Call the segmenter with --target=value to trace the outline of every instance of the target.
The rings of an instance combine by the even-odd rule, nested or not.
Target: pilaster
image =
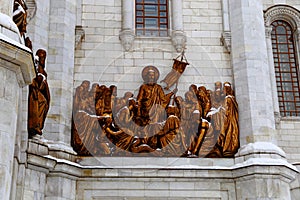
[[[54,141],[56,143],[58,148],[63,148],[70,150],[72,109],[73,91],[73,81],[74,59],[75,37],[76,13],[76,1],[66,0],[54,0],[50,2],[49,37],[48,43],[49,43],[47,60],[48,58],[47,66],[48,80],[51,96],[51,103],[44,130],[44,137],[48,140]]]
[[[265,36],[265,32],[262,2],[259,0],[234,0],[229,3],[232,45],[231,53],[236,92],[236,97],[239,104],[239,115],[240,139],[242,145],[252,142],[259,141],[267,141],[276,143],[274,112],[272,96],[272,91],[267,49]]]

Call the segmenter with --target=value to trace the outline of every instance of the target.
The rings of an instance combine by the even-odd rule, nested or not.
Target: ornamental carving
[[[188,91],[184,92],[184,97],[177,95],[177,85],[180,77],[188,63],[183,60],[175,59],[172,71],[162,80],[165,86],[158,84],[160,72],[155,66],[146,66],[142,71],[143,82],[140,86],[138,94],[134,96],[132,92],[128,91],[122,97],[118,97],[116,85],[107,86],[95,83],[91,85],[90,81],[85,80],[76,88],[73,105],[72,132],[72,147],[80,156],[159,156],[204,157],[233,157],[239,147],[238,106],[234,94],[232,86],[229,82],[216,82],[214,90],[210,90],[203,86],[190,85]],[[170,87],[175,88],[170,91]]]
[[[271,7],[264,12],[265,24],[266,27],[270,26],[273,21],[278,20],[285,20],[292,24],[292,26],[295,30],[296,27],[300,27],[300,11],[293,7],[285,5],[279,5]]]

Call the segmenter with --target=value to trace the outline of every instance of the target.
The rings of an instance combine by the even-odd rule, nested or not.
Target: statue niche
[[[238,108],[230,82],[216,82],[214,91],[209,90],[202,86],[198,87],[193,84],[189,87],[189,91],[185,93],[184,98],[180,96],[176,96],[177,88],[166,94],[161,85],[157,84],[159,77],[159,70],[154,66],[146,66],[142,72],[142,76],[144,83],[140,86],[137,98],[130,92],[126,92],[123,97],[117,97],[117,87],[113,85],[109,87],[95,83],[90,87],[90,81],[83,81],[81,85],[76,88],[73,106],[72,133],[72,145],[74,149],[79,155],[86,156],[170,156],[195,157],[233,157],[239,147]]]

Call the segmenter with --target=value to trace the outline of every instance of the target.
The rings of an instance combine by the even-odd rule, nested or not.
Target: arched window
[[[293,31],[291,25],[285,21],[281,20],[277,20],[271,23],[272,29],[271,35],[274,64],[276,81],[280,115],[284,117],[287,116],[300,116],[300,100],[299,73],[299,69],[297,65],[297,57],[294,39]]]
[[[136,0],[135,7],[135,21],[136,35],[139,36],[161,36],[165,37],[168,36],[168,0]]]

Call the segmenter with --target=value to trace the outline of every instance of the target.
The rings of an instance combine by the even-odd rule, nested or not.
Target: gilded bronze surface
[[[45,70],[46,50],[40,49],[35,53],[38,58],[36,68],[36,77],[31,81],[33,82],[29,85],[28,108],[28,129],[29,139],[35,135],[42,135],[42,130],[44,127],[45,120],[49,109],[50,99],[50,94],[48,85],[47,80],[47,74]]]
[[[25,1],[23,0],[14,0],[13,13],[13,20],[17,26],[19,30],[21,36],[22,36],[27,32],[26,27],[27,29],[27,12],[28,8]]]
[[[157,82],[159,76],[159,72],[157,68],[153,66],[146,66],[142,72],[142,77],[144,82],[140,87],[137,97],[134,97],[132,92],[126,92],[123,97],[117,97],[117,87],[113,85],[109,87],[95,83],[90,87],[90,81],[83,81],[81,85],[76,88],[73,106],[72,133],[72,145],[74,149],[79,155],[108,156],[173,156],[196,157],[232,157],[237,151],[239,147],[238,107],[231,84],[227,82],[224,83],[216,82],[214,91],[209,90],[202,86],[191,85],[183,97],[176,96],[177,88],[167,94]]]

